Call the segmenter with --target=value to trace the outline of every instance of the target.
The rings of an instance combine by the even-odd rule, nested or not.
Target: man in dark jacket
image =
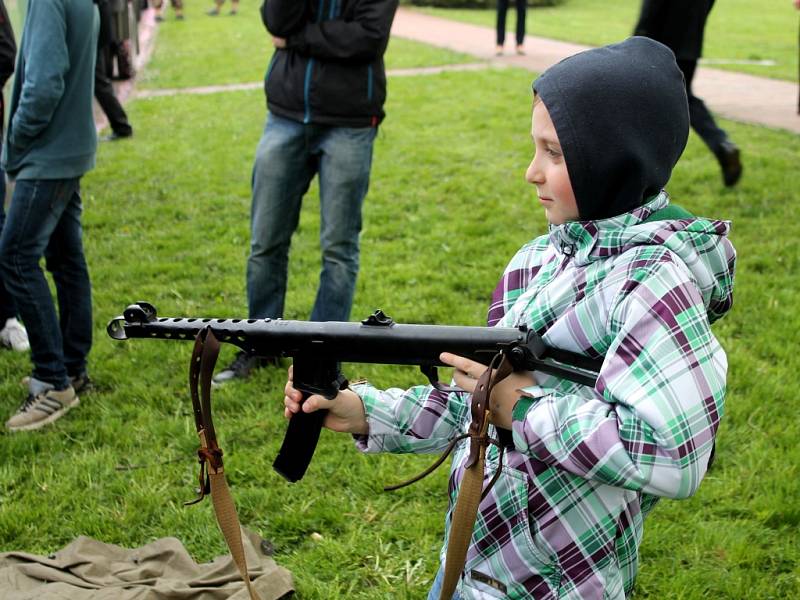
[[[732,187],[739,181],[742,171],[739,148],[729,139],[725,131],[720,128],[701,99],[693,95],[691,86],[698,60],[702,53],[704,30],[708,16],[714,4],[714,0],[643,0],[639,20],[634,31],[634,35],[650,37],[666,45],[675,53],[678,65],[683,72],[688,96],[691,126],[700,136],[716,157],[721,166],[724,184]]]
[[[302,199],[315,175],[319,175],[322,269],[311,321],[348,321],[359,264],[359,236],[361,228],[361,208],[368,189],[373,142],[384,115],[383,106],[386,95],[386,78],[383,60],[398,0],[266,0],[261,8],[261,16],[275,47],[265,81],[268,111],[267,122],[256,152],[252,181],[251,245],[247,268],[247,290],[250,318],[278,318],[283,316],[290,242],[298,223]],[[261,359],[241,352],[230,366],[215,377],[219,384],[235,377],[246,377]]]
[[[133,136],[133,129],[129,123],[127,115],[116,96],[111,80],[108,74],[108,61],[112,48],[112,37],[113,15],[109,0],[95,0],[99,13],[100,23],[94,82],[94,94],[112,129],[112,133],[104,139],[112,141]]]

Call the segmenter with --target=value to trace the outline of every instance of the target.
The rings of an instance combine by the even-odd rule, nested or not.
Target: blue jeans
[[[287,283],[288,259],[291,238],[298,225],[302,200],[315,174],[319,176],[321,222],[320,237],[322,265],[316,298],[310,319],[316,321],[347,321],[350,315],[359,265],[359,237],[362,225],[361,209],[367,192],[376,128],[350,128],[298,123],[270,113],[257,149],[253,173],[251,220],[251,246],[247,266],[247,291],[250,318],[278,318],[283,316]]]
[[[69,386],[69,376],[79,375],[86,370],[86,361],[92,342],[92,320],[91,287],[82,244],[80,178],[60,180],[17,180],[12,200],[0,240],[0,269],[7,289],[15,299],[18,310],[28,332],[34,369],[32,374],[35,379],[51,384],[58,390]],[[58,316],[45,275],[38,263],[43,255],[46,260],[46,269],[52,273],[58,300]]]
[[[427,600],[439,600],[443,584],[444,576],[444,569],[440,567],[439,571],[438,571],[431,589],[428,595]],[[457,591],[452,595],[452,600],[460,600],[460,595]]]

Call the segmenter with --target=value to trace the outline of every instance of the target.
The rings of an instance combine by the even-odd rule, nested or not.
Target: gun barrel
[[[180,317],[158,317],[155,307],[143,301],[127,307],[122,316],[112,319],[107,328],[109,336],[118,340],[134,338],[192,341],[203,328],[210,327],[219,341],[235,345],[249,353],[261,356],[280,356],[284,357],[311,356],[328,361],[410,365],[425,367],[443,366],[439,356],[444,350],[488,365],[498,352],[505,352],[516,370],[538,370],[594,387],[602,360],[547,347],[539,335],[523,326],[517,328],[410,324],[398,324],[379,311],[363,322],[316,322],[276,319],[235,319]]]
[[[145,322],[128,322],[121,316],[109,323],[108,332],[112,338],[120,340],[131,338],[164,339],[192,341],[203,328],[210,327],[219,341],[233,344],[250,353],[265,356],[281,356],[290,357],[305,354],[347,362],[429,365],[443,365],[438,358],[443,349],[488,364],[501,348],[528,344],[531,333],[523,328],[497,328],[435,325],[395,324],[389,326],[375,326],[352,322],[315,322],[261,319],[159,318]]]

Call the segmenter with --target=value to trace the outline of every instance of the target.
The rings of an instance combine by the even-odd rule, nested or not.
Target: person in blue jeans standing
[[[362,225],[361,208],[368,189],[374,139],[384,115],[383,106],[386,95],[386,78],[383,60],[398,0],[266,0],[261,8],[262,19],[275,47],[265,81],[268,111],[266,125],[257,148],[252,177],[251,244],[247,267],[247,294],[249,318],[282,318],[284,310],[290,242],[299,220],[302,200],[314,176],[318,176],[320,193],[322,266],[311,321],[348,321],[359,267],[359,237]],[[232,363],[214,377],[215,384],[249,376],[252,369],[267,363],[270,359],[240,352]]]
[[[9,431],[32,430],[53,422],[79,402],[77,393],[88,384],[87,359],[92,340],[91,286],[82,243],[80,178],[94,166],[97,141],[92,111],[93,85],[99,21],[96,4],[82,0],[30,0],[23,30],[3,154],[3,168],[17,181],[0,241],[0,270],[29,333],[33,371],[27,380],[29,393],[16,413],[5,423]],[[58,313],[39,262],[43,256],[54,280],[58,301]]]

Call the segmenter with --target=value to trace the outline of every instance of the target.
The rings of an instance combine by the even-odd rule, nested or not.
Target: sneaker
[[[118,132],[114,131],[110,134],[101,137],[100,140],[102,142],[113,142],[129,138],[133,136],[132,128],[129,132]]]
[[[29,350],[30,346],[26,329],[17,319],[12,317],[6,320],[4,327],[0,331],[0,344],[15,351],[22,352]]]
[[[230,365],[218,373],[214,376],[212,382],[217,385],[222,384],[234,379],[244,379],[250,376],[253,370],[269,365],[278,365],[277,359],[261,357],[249,354],[244,351],[239,351]]]
[[[740,150],[732,141],[726,140],[720,144],[719,148],[714,152],[722,170],[723,179],[725,187],[731,187],[737,184],[742,174],[743,168],[740,158]]]
[[[17,412],[5,424],[8,431],[26,431],[38,429],[58,419],[73,407],[79,405],[79,399],[73,387],[70,386],[64,390],[50,389],[42,392],[35,396],[30,393]]]
[[[209,16],[217,16],[221,13],[220,12],[218,8],[214,8],[209,10],[205,13]]]

